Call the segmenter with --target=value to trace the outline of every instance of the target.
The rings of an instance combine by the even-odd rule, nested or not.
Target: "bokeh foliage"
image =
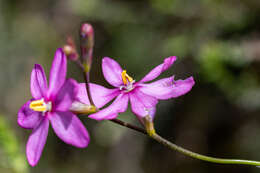
[[[17,137],[13,130],[5,119],[3,115],[0,115],[0,154],[1,152],[0,171],[2,172],[6,172],[8,171],[16,173],[27,173],[28,171],[28,166],[26,162],[25,154],[21,152],[21,146]]]
[[[150,69],[161,62],[163,58],[173,55],[178,56],[178,60],[172,69],[162,75],[166,76],[174,74],[177,79],[193,75],[197,84],[190,93],[180,98],[169,101],[163,101],[158,106],[157,115],[155,119],[156,127],[159,133],[180,145],[199,152],[216,156],[231,157],[237,157],[260,160],[259,147],[260,121],[259,117],[260,109],[260,50],[260,0],[234,0],[225,1],[221,0],[55,0],[36,1],[30,0],[0,0],[0,77],[1,81],[0,86],[0,109],[4,116],[4,121],[16,130],[19,140],[11,140],[10,146],[20,144],[25,154],[25,146],[29,133],[17,127],[16,120],[17,111],[24,102],[30,98],[30,91],[29,87],[30,73],[34,63],[39,63],[43,65],[48,73],[55,49],[63,45],[67,35],[77,36],[80,23],[86,21],[92,23],[95,29],[95,57],[91,77],[94,82],[108,86],[102,75],[100,67],[101,57],[106,56],[114,58],[137,80],[147,73]],[[92,140],[90,145],[86,150],[77,149],[62,143],[52,132],[48,137],[47,144],[39,164],[36,168],[32,168],[30,172],[136,172],[140,173],[147,172],[220,172],[259,172],[258,168],[234,166],[219,166],[198,161],[174,153],[163,147],[132,131],[123,129],[108,122],[97,123],[82,116],[82,118],[91,134]],[[82,81],[80,71],[70,62],[68,75]],[[129,112],[119,117],[135,122],[134,116]],[[5,146],[0,148],[11,158],[14,153],[8,151]],[[4,156],[0,155],[1,160],[6,160]],[[14,149],[15,153],[19,153],[18,149]]]

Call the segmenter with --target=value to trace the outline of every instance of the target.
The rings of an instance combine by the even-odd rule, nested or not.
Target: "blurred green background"
[[[47,0],[43,1],[27,0],[0,0],[0,103],[0,172],[7,173],[54,173],[58,172],[69,173],[75,172],[94,173],[195,173],[219,172],[254,173],[259,172],[260,168],[235,165],[218,165],[195,160],[169,150],[145,136],[107,121],[97,122],[86,117],[82,118],[91,136],[91,142],[87,149],[78,149],[63,143],[51,130],[39,164],[33,168],[28,165],[25,155],[25,147],[30,131],[21,128],[16,124],[17,111],[30,97],[30,73],[35,63],[42,64],[48,75],[55,49],[62,46],[69,35],[78,40],[77,34],[80,24],[85,21],[90,22],[95,27],[95,39],[94,62],[91,74],[92,81],[109,87],[101,73],[101,59],[105,56],[111,57],[118,61],[136,81],[140,79],[155,66],[162,62],[165,57],[174,55],[178,56],[178,60],[170,70],[161,76],[165,77],[174,74],[177,79],[183,79],[193,75],[196,83],[191,92],[180,98],[159,102],[155,124],[158,133],[181,146],[200,153],[220,157],[260,160],[260,9],[260,0],[254,0],[103,0]],[[68,66],[68,76],[83,82],[81,74],[76,65],[70,62]],[[135,117],[129,111],[119,116],[126,121],[136,123]]]

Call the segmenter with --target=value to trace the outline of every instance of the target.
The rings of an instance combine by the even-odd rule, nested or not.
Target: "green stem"
[[[80,61],[80,60],[77,60],[76,63],[81,69],[83,73],[83,75],[85,82],[86,91],[91,105],[94,106],[95,106],[91,95],[89,83],[90,83],[90,68],[89,66],[87,70],[86,68]],[[81,54],[81,58],[82,60],[82,52]]]
[[[256,161],[246,160],[232,159],[228,159],[218,158],[207,156],[193,152],[189,150],[183,148],[163,138],[156,133],[154,127],[153,121],[151,117],[152,116],[147,115],[147,116],[143,118],[145,128],[146,128],[147,135],[148,135],[153,139],[167,147],[172,150],[178,151],[179,152],[187,156],[197,159],[209,162],[221,164],[232,164],[249,165],[260,166],[260,162]]]
[[[136,131],[143,134],[148,136],[154,140],[172,150],[178,151],[179,152],[185,155],[196,159],[214,163],[223,164],[234,164],[247,165],[260,166],[260,162],[258,161],[249,160],[231,159],[218,158],[207,156],[200,154],[196,153],[181,147],[167,140],[160,136],[155,132],[154,127],[152,121],[145,121],[145,124],[146,130],[142,128],[136,126],[129,123],[127,123],[118,119],[113,119],[109,121]],[[94,113],[96,111],[95,109]]]
[[[127,123],[118,119],[111,119],[110,121],[112,122],[120,125],[131,129],[144,134],[147,135],[147,132],[142,128],[136,126],[129,123]]]
[[[172,150],[178,151],[179,152],[187,156],[197,159],[209,162],[221,164],[236,164],[247,165],[260,166],[260,162],[258,161],[247,160],[233,159],[228,159],[218,158],[207,156],[190,151],[179,146],[173,143],[172,143],[158,135],[159,134],[153,133],[155,134],[150,135],[151,138],[155,140],[161,144],[162,144]]]
[[[90,84],[89,86],[90,80],[90,76],[89,72],[83,72],[84,77],[85,81],[85,85],[86,89],[90,104],[93,106],[95,106],[95,104],[94,104],[90,90]]]

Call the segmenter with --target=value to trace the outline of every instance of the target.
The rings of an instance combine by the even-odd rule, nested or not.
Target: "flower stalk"
[[[94,107],[94,103],[91,95],[89,83],[90,81],[90,71],[92,63],[93,52],[94,42],[94,32],[93,28],[90,24],[86,23],[83,23],[81,26],[79,36],[80,34],[80,49],[81,65],[81,69],[83,65],[83,74],[86,85],[86,90],[89,97],[90,104]]]
[[[172,150],[174,150],[183,154],[190,157],[200,160],[204,161],[209,162],[220,164],[232,164],[245,165],[260,166],[260,162],[258,161],[249,160],[231,159],[218,158],[204,155],[196,153],[181,147],[171,142],[157,134],[154,128],[154,125],[149,115],[144,118],[145,126],[146,130],[139,128],[132,125],[128,123],[126,123],[117,119],[110,120],[113,122],[118,124],[122,126],[124,126],[147,135],[154,140]]]
[[[249,160],[231,159],[218,158],[204,155],[196,153],[177,145],[171,142],[157,134],[155,130],[153,122],[151,118],[152,117],[148,115],[144,118],[143,118],[145,129],[136,126],[130,123],[128,123],[118,119],[112,119],[108,121],[110,121],[121,126],[128,128],[148,136],[152,139],[172,150],[176,151],[185,155],[192,158],[208,162],[220,164],[230,164],[245,165],[260,166],[260,162],[258,161]],[[79,109],[78,108],[78,112],[85,113],[89,114],[90,113],[98,112],[98,109],[88,109],[89,112],[86,112],[87,109],[85,109],[85,112]],[[85,106],[86,107],[91,108],[90,105],[85,105]],[[84,106],[80,106],[83,108]],[[73,108],[70,109],[73,110]]]
[[[232,159],[228,159],[218,158],[207,156],[200,154],[196,153],[181,147],[165,139],[158,135],[158,134],[155,133],[149,136],[156,141],[170,149],[173,150],[177,151],[187,156],[200,160],[204,161],[209,162],[220,164],[232,164],[245,165],[260,166],[260,162],[258,161],[248,160]]]
[[[85,86],[87,93],[87,94],[89,98],[90,104],[93,106],[95,106],[93,99],[91,95],[89,81],[90,83],[90,76],[89,72],[83,72],[83,74],[85,82]]]
[[[147,131],[142,128],[136,126],[129,123],[127,123],[118,119],[111,119],[110,121],[117,124],[128,128],[144,134],[146,135],[147,133]]]

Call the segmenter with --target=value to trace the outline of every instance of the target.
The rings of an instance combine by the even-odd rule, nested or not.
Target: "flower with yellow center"
[[[84,126],[74,113],[70,112],[70,108],[74,100],[78,85],[74,80],[70,79],[66,80],[66,66],[67,64],[66,57],[62,51],[62,49],[57,49],[50,72],[49,86],[47,86],[47,80],[43,69],[40,65],[36,64],[31,74],[31,93],[33,98],[22,106],[18,113],[18,124],[22,127],[28,129],[32,129],[32,132],[27,142],[26,153],[28,161],[31,166],[35,166],[39,160],[46,141],[50,122],[58,137],[66,143],[82,148],[87,146],[89,142],[89,136]]]
[[[89,117],[98,120],[108,119],[112,119],[117,117],[118,113],[126,111],[128,105],[128,101],[130,100],[131,106],[132,111],[136,114],[139,119],[141,119],[147,115],[150,115],[153,119],[155,112],[155,107],[159,100],[163,100],[180,96],[189,92],[194,84],[193,76],[184,80],[179,80],[175,81],[173,77],[166,78],[150,83],[145,83],[152,80],[159,76],[162,72],[168,69],[173,64],[177,57],[172,56],[165,59],[163,63],[157,66],[144,77],[144,78],[137,82],[130,76],[127,73],[125,69],[124,71],[117,62],[112,59],[107,57],[103,58],[102,62],[102,66],[103,74],[105,78],[111,85],[115,87],[114,89],[106,89],[108,88],[94,86],[104,97],[100,101],[104,102],[108,102],[116,97],[112,104],[98,112],[90,115]],[[84,84],[81,90],[84,90]]]

